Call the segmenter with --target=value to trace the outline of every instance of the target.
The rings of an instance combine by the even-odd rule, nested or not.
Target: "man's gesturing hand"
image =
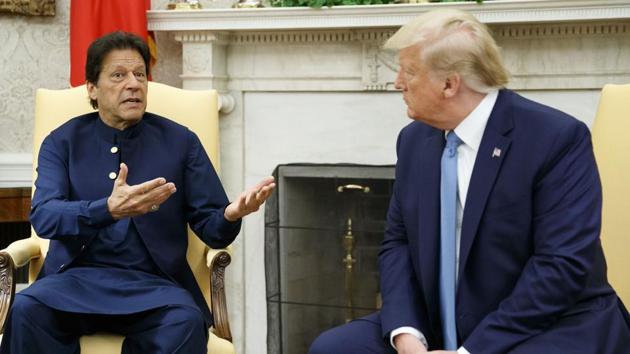
[[[125,163],[121,163],[119,173],[114,183],[113,189],[111,194],[107,201],[108,208],[113,218],[118,219],[145,214],[152,211],[156,211],[162,203],[168,199],[176,190],[175,186],[172,182],[166,183],[165,179],[161,177],[136,185],[131,186],[127,184],[126,180],[128,173],[128,169]]]
[[[270,176],[265,178],[254,187],[241,193],[237,199],[226,207],[224,215],[225,219],[229,221],[235,221],[259,209],[259,208],[269,196],[275,187],[274,177]]]

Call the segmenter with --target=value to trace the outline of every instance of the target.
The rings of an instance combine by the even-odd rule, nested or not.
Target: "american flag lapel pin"
[[[496,147],[495,147],[492,154],[492,158],[499,157],[501,156],[501,149],[500,149]]]

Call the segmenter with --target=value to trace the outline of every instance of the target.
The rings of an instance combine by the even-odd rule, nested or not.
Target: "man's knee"
[[[203,316],[200,311],[192,307],[180,306],[170,306],[152,311],[150,316],[138,321],[131,330],[134,334],[127,334],[123,346],[122,354],[148,353],[177,353],[196,354],[207,353],[207,332]]]
[[[169,308],[168,313],[166,317],[168,323],[174,326],[181,327],[187,332],[203,333],[205,326],[205,322],[202,314],[199,310],[192,308],[183,306],[180,306]]]
[[[369,338],[365,343],[363,340],[364,338],[360,336],[352,335],[353,331],[349,330],[348,325],[345,325],[328,330],[320,334],[311,345],[308,352],[310,354],[360,354],[381,352],[380,348],[370,345],[371,340]]]
[[[309,350],[309,354],[348,354],[389,353],[393,352],[392,348],[385,344],[381,335],[380,317],[378,313],[374,313],[365,317],[354,320],[344,325],[323,332],[312,344]]]
[[[338,328],[333,328],[322,333],[314,340],[309,349],[308,354],[328,354],[341,353],[342,351],[343,340],[342,336],[339,332]]]
[[[30,321],[34,319],[38,314],[41,314],[43,305],[39,302],[29,296],[22,295],[16,294],[14,301],[11,307],[11,312],[10,314],[11,322]]]
[[[191,347],[191,348],[204,347],[207,345],[208,337],[208,333],[202,313],[198,310],[194,308],[183,306],[169,308],[165,320],[166,327],[161,330],[166,335],[171,336],[174,340],[173,344],[177,343],[176,346]]]

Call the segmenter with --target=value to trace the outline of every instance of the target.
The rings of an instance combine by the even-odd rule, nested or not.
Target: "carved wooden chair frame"
[[[32,238],[16,241],[7,249],[0,251],[0,331],[4,332],[5,323],[11,306],[15,297],[16,289],[16,273],[18,268],[17,263],[21,267],[26,265],[33,259],[40,257],[41,253],[41,249],[39,249],[38,241]],[[211,304],[214,321],[214,334],[231,342],[232,339],[227,312],[225,292],[225,269],[231,262],[231,255],[225,250],[209,250],[207,258],[211,273]],[[34,248],[33,244],[37,244]]]

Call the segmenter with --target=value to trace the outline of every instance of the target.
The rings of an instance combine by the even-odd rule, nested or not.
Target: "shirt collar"
[[[118,144],[121,140],[125,140],[132,139],[138,136],[144,125],[144,119],[146,115],[136,124],[132,126],[128,127],[124,130],[119,130],[109,126],[105,124],[98,114],[98,112],[94,112],[96,120],[96,129],[99,136],[103,139],[109,143],[113,143]]]
[[[486,125],[498,97],[498,90],[493,90],[487,94],[473,111],[455,128],[455,132],[459,138],[463,141],[463,143],[470,147],[475,151],[477,151],[480,145]]]

